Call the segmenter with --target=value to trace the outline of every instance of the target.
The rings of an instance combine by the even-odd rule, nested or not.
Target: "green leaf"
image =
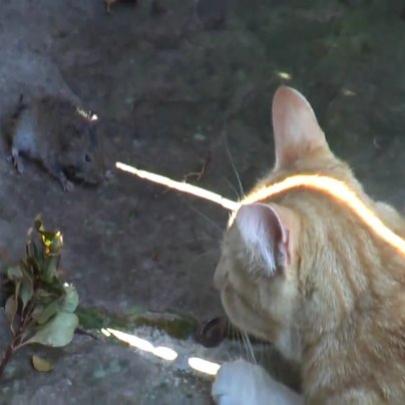
[[[33,315],[35,321],[40,325],[42,325],[46,323],[53,316],[60,310],[60,304],[59,299],[57,299],[49,304],[44,308],[42,312],[38,313],[39,314],[34,317]]]
[[[57,275],[57,269],[59,261],[59,257],[57,256],[50,256],[44,261],[41,275],[44,281],[50,283]]]
[[[49,291],[45,290],[45,288],[39,288],[35,290],[35,299],[38,303],[39,302],[44,305],[49,303],[54,297],[54,293]]]
[[[79,297],[75,287],[71,284],[66,283],[64,286],[65,292],[65,296],[64,301],[62,305],[62,309],[63,311],[73,313],[76,309],[79,303]]]
[[[34,242],[31,243],[31,244],[33,252],[32,253],[33,258],[40,266],[42,263],[42,256],[38,248]]]
[[[18,308],[17,302],[14,295],[11,295],[7,300],[5,306],[5,313],[10,324],[12,324]]]
[[[26,274],[22,280],[19,296],[22,302],[22,309],[24,309],[33,296],[33,280],[29,277]]]
[[[46,346],[55,347],[61,347],[70,343],[73,338],[74,332],[78,324],[78,317],[74,314],[64,312],[60,312],[46,324],[36,332],[36,333],[32,338],[27,341],[27,343],[38,343]]]
[[[36,304],[33,309],[32,313],[31,314],[31,318],[35,321],[40,316],[43,311],[45,307],[44,306],[40,304]]]
[[[8,267],[6,270],[6,274],[8,279],[12,281],[19,281],[23,277],[23,273],[20,267],[19,266],[15,266],[13,267]]]
[[[47,360],[40,357],[36,355],[33,355],[32,358],[32,364],[35,369],[36,370],[40,372],[48,372],[52,371],[54,367],[52,363]]]
[[[34,225],[37,231],[40,232],[44,230],[42,219],[41,215],[37,215],[37,216],[34,221]]]

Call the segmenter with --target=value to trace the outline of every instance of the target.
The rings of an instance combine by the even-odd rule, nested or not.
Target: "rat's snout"
[[[86,166],[78,168],[77,169],[74,177],[75,177],[81,180],[90,185],[94,185],[96,186],[101,184],[105,181],[105,177],[104,172],[100,168],[93,165],[89,166],[90,165],[86,165]]]
[[[104,176],[104,180],[111,180],[114,176],[113,171],[111,169],[107,169],[106,171],[105,169]]]

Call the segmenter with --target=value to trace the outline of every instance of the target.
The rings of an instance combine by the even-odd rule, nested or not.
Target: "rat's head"
[[[310,308],[320,318],[329,310],[328,321],[333,322],[354,300],[350,287],[346,292],[347,282],[342,275],[350,259],[352,267],[356,267],[357,257],[354,249],[364,236],[364,229],[357,224],[350,212],[321,193],[302,188],[288,191],[262,201],[242,204],[238,211],[234,214],[224,235],[221,257],[216,270],[214,281],[220,291],[224,308],[231,321],[239,328],[260,338],[274,343],[289,358],[300,359],[300,351],[302,312]],[[272,113],[276,156],[274,169],[257,186],[253,191],[279,182],[295,174],[321,174],[341,180],[361,195],[361,188],[346,164],[337,159],[330,150],[310,104],[299,92],[287,87],[280,87],[274,95]],[[339,296],[341,292],[343,296],[343,307]]]
[[[101,183],[105,177],[105,164],[102,144],[99,132],[99,125],[97,116],[91,113],[87,113],[77,109],[72,120],[66,127],[67,134],[64,138],[67,142],[64,146],[63,161],[64,169],[68,177],[72,179],[95,185]]]

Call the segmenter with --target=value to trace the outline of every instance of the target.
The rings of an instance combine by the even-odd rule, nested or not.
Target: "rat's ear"
[[[299,229],[297,218],[295,213],[290,209],[273,204],[252,203],[254,204],[242,205],[237,214],[235,221],[244,242],[253,259],[260,259],[264,264],[268,275],[274,275],[277,269],[284,269],[288,267],[292,260],[295,251],[294,247]]]
[[[272,110],[272,115],[276,161],[275,168],[278,169],[291,166],[298,159],[308,156],[317,150],[330,151],[323,132],[318,123],[312,107],[303,95],[296,90],[286,86],[282,86],[277,89],[273,99]]]

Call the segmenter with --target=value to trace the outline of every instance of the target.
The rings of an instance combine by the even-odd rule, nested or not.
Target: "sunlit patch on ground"
[[[112,335],[119,340],[129,344],[129,345],[138,349],[152,354],[155,356],[168,361],[174,361],[178,357],[178,353],[174,350],[168,347],[160,346],[155,347],[152,343],[145,339],[140,338],[135,335],[127,333],[113,329],[108,328],[100,330],[104,335],[108,336]]]
[[[124,342],[133,347],[143,352],[149,353],[161,359],[172,362],[176,360],[179,356],[178,352],[171,348],[164,346],[156,346],[148,340],[129,333],[110,328],[104,328],[100,330],[104,335],[108,337],[112,336],[122,342]],[[212,376],[215,376],[221,366],[218,363],[206,360],[202,358],[193,356],[187,356],[187,364],[190,369]]]
[[[195,357],[191,357],[188,359],[188,363],[191,368],[200,372],[211,375],[216,375],[220,367],[221,366],[217,363],[216,363],[199,358]]]

